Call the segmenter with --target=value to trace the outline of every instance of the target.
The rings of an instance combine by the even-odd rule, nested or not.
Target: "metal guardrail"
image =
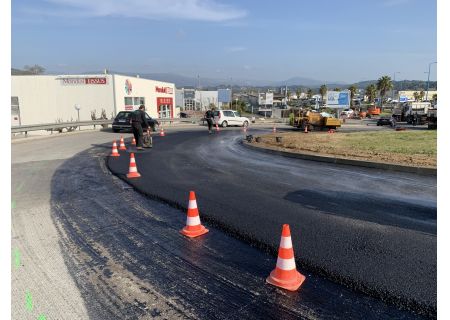
[[[46,124],[39,124],[29,125],[15,126],[11,127],[11,133],[16,133],[25,132],[26,135],[28,131],[48,130],[46,131],[59,131],[65,128],[75,128],[83,126],[106,125],[110,125],[114,121],[106,119],[108,120],[93,120],[89,121],[69,122],[52,123]]]

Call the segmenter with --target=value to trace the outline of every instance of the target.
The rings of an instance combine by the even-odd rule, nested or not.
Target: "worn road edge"
[[[292,158],[315,161],[331,163],[348,165],[365,167],[374,168],[393,171],[397,171],[420,174],[423,175],[428,175],[437,176],[437,169],[421,167],[404,166],[400,165],[378,162],[374,162],[355,160],[336,157],[321,156],[301,153],[294,153],[283,151],[271,149],[254,145],[249,143],[245,141],[241,141],[242,145],[253,150],[266,153],[279,155]]]

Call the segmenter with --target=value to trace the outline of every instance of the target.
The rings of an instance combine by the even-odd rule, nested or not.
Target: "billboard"
[[[327,96],[326,104],[327,102],[327,107],[332,108],[349,108],[350,106],[350,93],[347,89],[346,91],[327,91]]]
[[[273,93],[266,93],[266,97],[265,102],[266,105],[273,105]]]
[[[218,89],[218,102],[228,103],[231,102],[231,90],[229,89]]]

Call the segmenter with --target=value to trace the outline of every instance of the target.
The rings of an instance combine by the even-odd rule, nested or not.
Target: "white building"
[[[98,74],[94,75],[48,75],[12,76],[12,86],[11,99],[14,104],[12,108],[12,125],[22,125],[74,121],[78,121],[78,110],[80,121],[91,120],[91,112],[94,110],[98,119],[101,115],[103,109],[108,119],[112,118],[120,111],[137,109],[140,104],[144,104],[149,115],[156,118],[168,118],[179,117],[180,110],[175,106],[175,85],[171,83],[114,74]]]

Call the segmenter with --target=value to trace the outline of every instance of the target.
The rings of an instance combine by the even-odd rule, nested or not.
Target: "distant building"
[[[398,93],[399,97],[405,97],[410,101],[414,101],[414,92],[419,92],[419,94],[421,90],[406,90],[404,91],[399,91]],[[432,90],[434,91],[429,90],[428,93],[428,100],[431,101],[434,94],[437,94],[437,90]],[[426,94],[426,90],[424,90],[425,94],[424,99],[425,101]]]
[[[218,91],[204,91],[193,89],[184,88],[177,90],[177,96],[176,100],[178,106],[182,107],[186,111],[206,111],[213,104],[217,109],[218,105]]]

